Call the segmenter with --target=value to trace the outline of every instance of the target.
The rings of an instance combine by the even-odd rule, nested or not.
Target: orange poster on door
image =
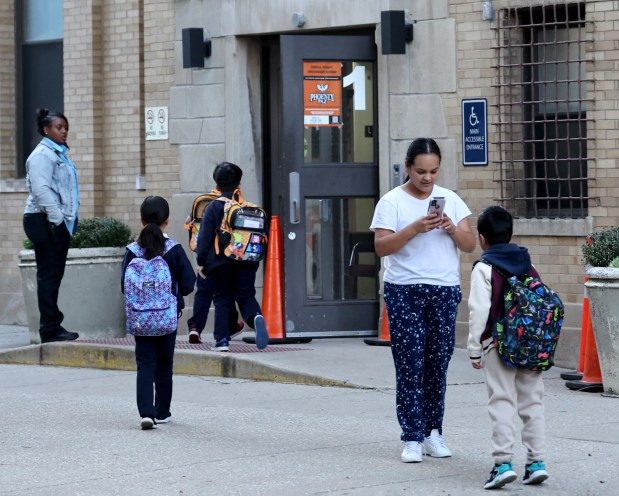
[[[342,70],[341,62],[315,61],[311,62],[304,62],[303,68],[304,102],[304,125],[309,127],[326,126],[341,126]]]

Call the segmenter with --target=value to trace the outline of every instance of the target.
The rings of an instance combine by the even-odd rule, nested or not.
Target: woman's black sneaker
[[[46,343],[62,341],[66,341],[75,340],[79,338],[79,334],[75,332],[65,331],[67,330],[63,330],[58,332],[50,334],[46,334],[41,336],[41,343]]]

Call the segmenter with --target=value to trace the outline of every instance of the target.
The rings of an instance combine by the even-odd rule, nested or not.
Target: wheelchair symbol
[[[480,123],[479,122],[474,110],[474,108],[472,105],[471,109],[471,113],[469,117],[469,122],[471,126],[475,126]]]

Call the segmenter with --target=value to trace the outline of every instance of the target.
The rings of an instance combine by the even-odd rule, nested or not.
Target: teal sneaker
[[[517,474],[513,469],[511,463],[504,463],[500,465],[495,465],[491,471],[489,479],[485,482],[484,489],[491,489],[500,488],[507,484],[512,482],[517,479]]]
[[[541,461],[536,461],[526,465],[523,480],[524,484],[532,485],[541,483],[550,477],[546,469],[544,463]]]

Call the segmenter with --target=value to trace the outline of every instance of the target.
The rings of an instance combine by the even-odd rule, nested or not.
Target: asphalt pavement
[[[425,458],[421,464],[405,464],[400,461],[399,427],[395,415],[394,372],[389,348],[368,346],[360,339],[317,339],[301,344],[272,345],[260,352],[254,346],[235,339],[229,354],[211,352],[208,345],[190,346],[183,335],[178,337],[172,411],[173,423],[142,432],[135,404],[135,373],[130,342],[81,342],[32,345],[18,335],[27,329],[0,327],[0,408],[3,414],[0,426],[0,495],[303,495],[468,495],[489,494],[482,487],[492,465],[487,400],[482,372],[471,369],[465,350],[456,350],[449,369],[444,436],[454,455],[448,459]],[[619,495],[619,433],[618,398],[567,390],[557,368],[545,372],[547,440],[546,465],[552,477],[538,487],[524,486],[521,479],[525,462],[524,447],[516,442],[514,465],[520,479],[497,492],[506,495]]]

